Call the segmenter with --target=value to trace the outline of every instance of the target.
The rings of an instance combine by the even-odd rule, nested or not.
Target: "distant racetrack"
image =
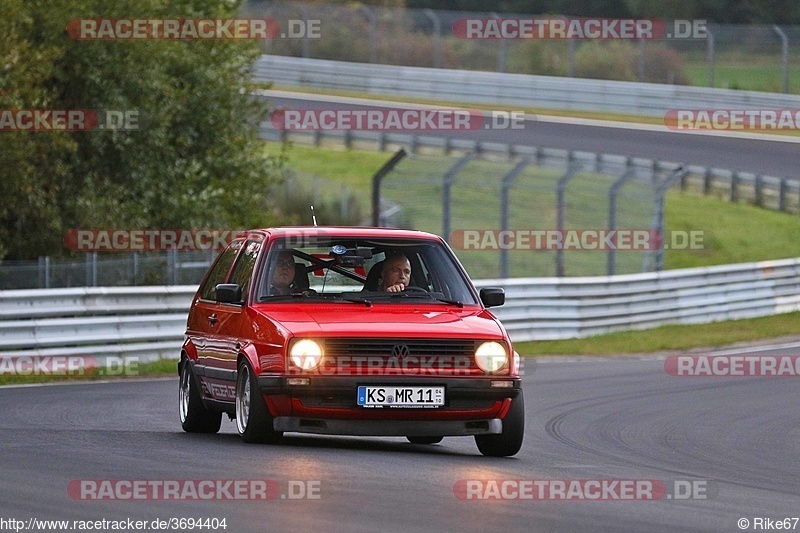
[[[616,124],[605,126],[594,125],[598,121],[584,121],[580,119],[559,119],[554,121],[542,116],[542,120],[526,120],[524,130],[439,131],[418,133],[425,135],[539,146],[657,159],[681,163],[708,166],[774,176],[800,179],[800,137],[780,137],[772,135],[766,140],[759,140],[753,133],[735,137],[726,131],[722,136],[670,131],[665,127]],[[372,107],[401,104],[366,100],[360,103],[355,99],[301,94],[286,96],[291,93],[266,91],[267,97],[273,108],[298,109],[367,109]]]

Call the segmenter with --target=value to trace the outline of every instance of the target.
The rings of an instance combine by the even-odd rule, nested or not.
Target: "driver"
[[[405,255],[399,254],[385,258],[381,273],[382,283],[382,290],[386,292],[402,292],[410,284],[411,266],[408,259]]]

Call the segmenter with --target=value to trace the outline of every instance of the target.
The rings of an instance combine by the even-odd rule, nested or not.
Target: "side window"
[[[246,295],[248,290],[251,277],[261,246],[261,242],[257,241],[248,241],[234,268],[230,282],[240,285],[242,289],[242,296]]]
[[[242,246],[242,241],[234,241],[218,258],[204,284],[201,291],[201,298],[207,300],[215,300],[215,289],[216,285],[224,282],[226,275],[229,270]]]

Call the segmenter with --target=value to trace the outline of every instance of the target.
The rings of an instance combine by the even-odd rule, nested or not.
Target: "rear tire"
[[[277,443],[280,439],[283,433],[273,430],[273,419],[260,392],[256,377],[246,359],[240,363],[238,371],[235,398],[237,431],[245,443]]]
[[[413,444],[437,444],[443,440],[443,436],[406,436],[408,441]]]
[[[179,413],[182,427],[184,431],[192,433],[217,433],[221,425],[222,412],[206,409],[199,393],[189,360],[185,359],[181,366],[179,394]]]
[[[524,435],[524,426],[525,420],[523,394],[521,390],[518,397],[513,399],[511,406],[506,416],[502,421],[503,426],[502,433],[497,435],[475,435],[475,441],[480,452],[485,456],[502,457],[515,455],[521,448]]]

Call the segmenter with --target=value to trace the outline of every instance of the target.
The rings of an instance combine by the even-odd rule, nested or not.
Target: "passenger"
[[[291,295],[294,291],[293,283],[295,276],[295,265],[293,255],[291,251],[282,251],[279,254],[272,276],[268,294],[271,295]]]

